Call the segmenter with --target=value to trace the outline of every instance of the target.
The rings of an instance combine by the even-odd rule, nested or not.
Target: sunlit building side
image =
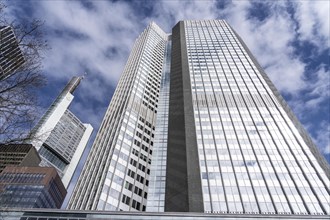
[[[241,215],[330,215],[329,189],[330,177],[329,166],[297,119],[242,40],[224,20],[195,20],[193,21],[180,21],[173,29],[171,35],[164,32],[154,23],[150,24],[137,39],[131,53],[82,172],[69,203],[68,208],[94,210],[172,212],[197,212]]]

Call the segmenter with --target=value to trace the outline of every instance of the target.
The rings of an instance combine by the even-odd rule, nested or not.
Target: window
[[[130,197],[129,197],[125,195],[123,195],[122,200],[122,202],[128,205],[129,205],[130,201]]]

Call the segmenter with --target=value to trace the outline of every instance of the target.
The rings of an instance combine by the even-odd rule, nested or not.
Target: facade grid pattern
[[[86,146],[93,129],[91,125],[83,123],[68,109],[74,97],[73,94],[83,78],[83,77],[74,76],[67,84],[38,122],[31,132],[32,139],[31,143],[37,150],[42,160],[39,166],[48,167],[55,167],[65,186],[68,187],[76,168]]]
[[[42,162],[42,166],[52,166],[56,168],[62,178],[63,174],[64,175],[66,168],[71,161],[77,149],[86,129],[83,123],[72,113],[68,110],[66,110],[63,115],[39,150],[39,152],[43,160]]]
[[[189,211],[215,213],[222,215],[279,216],[303,216],[330,215],[330,191],[329,170],[310,139],[261,68],[244,43],[229,25],[224,20],[197,20],[195,21],[180,21],[173,29],[172,35],[165,34],[155,23],[151,23],[141,34],[136,41],[97,135],[80,177],[69,202],[69,209],[103,210],[116,211],[149,211],[153,212],[174,211]]]
[[[15,35],[13,29],[9,26],[4,26],[0,27],[0,80],[2,80],[10,76],[11,75],[21,67],[25,62],[25,60],[22,52],[19,46]]]
[[[185,25],[187,40],[188,56],[194,102],[195,118],[200,162],[204,204],[205,211],[230,213],[295,214],[329,214],[329,196],[326,176],[322,169],[312,169],[319,166],[313,154],[306,154],[308,148],[294,126],[277,101],[269,87],[229,26],[224,21],[187,21]],[[266,100],[271,101],[271,105],[267,105]]]
[[[60,208],[67,192],[66,191],[55,169],[54,168],[34,167],[6,167],[0,175],[0,209],[27,208]]]
[[[157,212],[164,212],[165,202],[165,195],[166,173],[167,142],[168,128],[168,121],[169,101],[170,79],[170,73],[171,51],[171,41],[169,40],[166,45],[166,58],[164,62],[165,63],[162,75],[160,87],[160,94],[158,110],[156,121],[155,138],[153,149],[152,163],[150,169],[150,182],[148,191],[148,195],[147,206],[146,211]]]
[[[0,144],[0,174],[6,166],[36,166],[40,163],[41,159],[38,153],[34,147],[32,145],[28,144]]]
[[[154,138],[156,117],[158,108],[158,104],[161,73],[163,66],[167,36],[156,24],[151,23],[147,29],[143,32],[135,42],[133,50],[129,58],[105,116],[89,156],[88,161],[85,165],[69,203],[68,209],[116,210],[136,210],[145,211],[147,198],[152,150]],[[99,171],[90,172],[95,168]],[[89,189],[87,194],[85,194],[85,189]],[[107,145],[112,142],[111,146]]]

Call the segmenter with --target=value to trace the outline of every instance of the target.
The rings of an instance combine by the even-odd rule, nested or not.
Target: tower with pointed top
[[[34,128],[32,132],[32,139],[31,144],[33,144],[39,153],[42,160],[40,164],[42,166],[52,166],[56,168],[62,180],[65,187],[69,187],[68,186],[89,139],[93,129],[91,125],[83,123],[68,109],[74,97],[73,94],[83,78],[83,76],[79,77],[76,76],[71,79]]]

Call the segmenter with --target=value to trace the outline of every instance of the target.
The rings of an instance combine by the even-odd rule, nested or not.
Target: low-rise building
[[[55,168],[51,167],[21,167],[7,166],[0,174],[0,209],[15,208],[60,208],[63,202],[67,192]]]
[[[0,144],[0,174],[4,168],[9,165],[14,166],[38,166],[41,160],[41,159],[38,153],[34,147],[30,144]]]

